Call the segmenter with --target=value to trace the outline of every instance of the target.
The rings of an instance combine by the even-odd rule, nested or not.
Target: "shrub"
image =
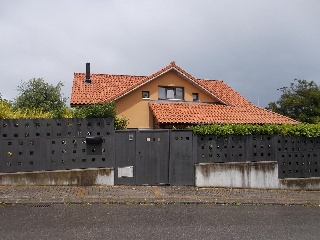
[[[24,119],[43,118],[52,118],[53,116],[53,114],[49,112],[45,112],[40,109],[27,109],[29,108],[23,109],[14,109],[11,103],[5,100],[1,100],[0,98],[0,119],[20,119],[18,118]]]
[[[116,116],[114,120],[114,125],[116,130],[120,130],[128,128],[127,127],[128,121],[129,120],[123,117]]]
[[[113,102],[109,102],[104,104],[101,103],[91,104],[80,107],[74,109],[73,113],[73,117],[80,118],[115,118],[116,116],[115,103]]]
[[[201,125],[191,126],[187,128],[192,130],[194,134],[201,135],[214,135],[218,136],[235,135],[270,135],[291,136],[295,136],[316,137],[320,136],[320,124],[293,124],[295,125],[287,124],[280,125],[274,124],[264,124],[260,125],[256,124],[210,124],[206,125]]]

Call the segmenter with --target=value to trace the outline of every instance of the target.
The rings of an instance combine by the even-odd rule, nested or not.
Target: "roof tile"
[[[149,106],[155,117],[159,123],[254,123],[271,123],[282,124],[287,123],[294,124],[299,122],[259,107],[255,106],[242,96],[231,88],[221,80],[214,80],[196,79],[188,73],[175,64],[175,62],[171,62],[170,64],[149,76],[114,75],[110,74],[90,74],[91,84],[85,84],[85,73],[74,73],[74,78],[71,96],[71,105],[78,105],[95,103],[100,102],[106,102],[119,99],[137,88],[149,82],[170,70],[174,70],[187,79],[214,96],[221,101],[221,104],[217,104],[177,102],[150,102]]]
[[[262,124],[266,123],[275,124],[295,124],[299,122],[289,118],[253,105],[247,106],[228,106],[220,104],[195,103],[169,102],[156,102],[149,102],[149,106],[158,123],[189,123],[193,124],[208,123],[241,123]]]
[[[211,80],[197,79],[175,64],[175,62],[171,62],[170,64],[149,76],[116,75],[108,74],[90,74],[91,84],[84,83],[86,77],[85,73],[74,73],[74,78],[71,96],[71,105],[79,105],[100,102],[106,102],[117,99],[123,96],[142,85],[167,72],[173,69],[175,70],[185,77],[213,95],[224,103],[231,105],[251,105],[251,103],[223,82],[219,80]]]
[[[100,102],[107,102],[113,100],[118,96],[125,93],[128,89],[140,83],[145,77],[141,76],[117,75],[103,74],[90,74],[91,84],[85,84],[84,81],[86,77],[84,73],[75,73],[74,78],[71,97],[71,105],[77,105],[88,104]]]

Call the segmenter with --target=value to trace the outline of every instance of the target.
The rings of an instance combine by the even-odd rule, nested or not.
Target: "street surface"
[[[229,240],[236,239],[300,239],[320,239],[319,229],[320,225],[320,206],[283,206],[261,205],[257,206],[231,205],[213,205],[179,204],[148,204],[144,205],[134,204],[60,204],[0,205],[0,240],[11,239],[78,239],[225,239]]]

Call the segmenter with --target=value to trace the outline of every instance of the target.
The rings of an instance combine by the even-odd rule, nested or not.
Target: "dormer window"
[[[160,86],[162,87],[158,87],[158,98],[161,100],[184,100],[184,88],[180,87],[164,87]]]

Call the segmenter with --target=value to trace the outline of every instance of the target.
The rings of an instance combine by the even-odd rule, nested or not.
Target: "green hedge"
[[[261,125],[255,124],[212,124],[208,125],[201,125],[191,126],[187,128],[190,129],[196,134],[199,135],[214,135],[218,136],[237,135],[272,135],[289,136],[293,136],[300,137],[298,136],[312,137],[316,137],[320,136],[320,124],[293,124],[295,125],[287,124],[280,125],[274,124],[265,124]]]

